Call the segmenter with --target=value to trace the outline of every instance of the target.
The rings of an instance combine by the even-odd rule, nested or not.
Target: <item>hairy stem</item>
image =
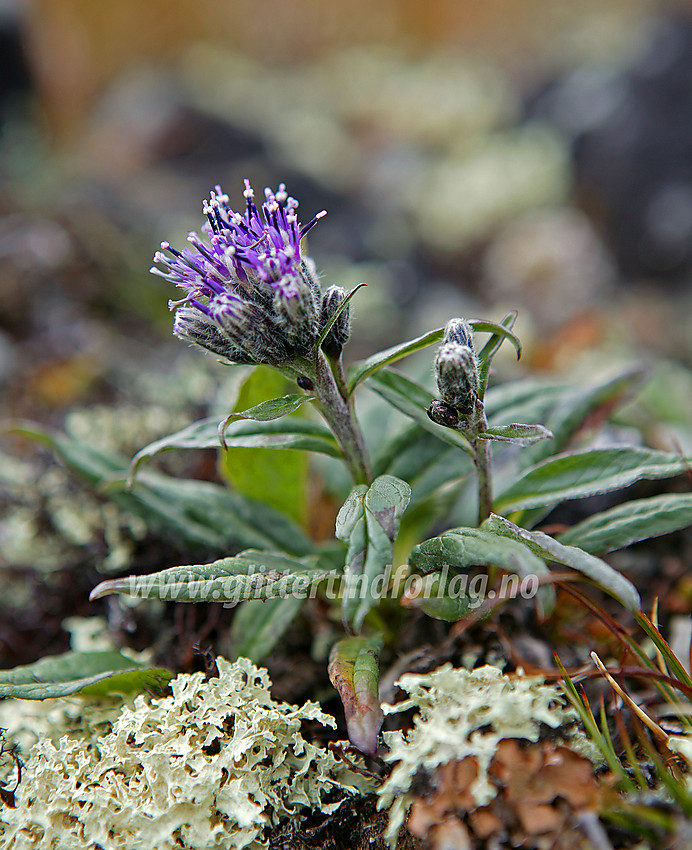
[[[371,483],[372,476],[363,438],[356,420],[352,400],[343,396],[329,362],[322,351],[318,351],[314,366],[314,385],[320,411],[333,433],[341,449],[355,483]],[[336,372],[340,377],[342,372]]]
[[[476,436],[487,430],[488,426],[482,402],[478,400],[476,404],[476,409],[473,416],[474,420],[473,428],[474,434],[472,441],[473,451],[473,459],[477,474],[478,481],[479,511],[479,526],[489,517],[492,510],[492,461],[490,440],[480,439]]]
[[[486,440],[474,440],[474,462],[476,469],[478,480],[479,508],[479,518],[478,522],[479,526],[489,517],[492,510],[491,453],[490,441]]]

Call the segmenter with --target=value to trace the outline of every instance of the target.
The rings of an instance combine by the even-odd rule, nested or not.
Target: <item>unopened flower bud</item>
[[[314,347],[318,331],[318,322],[317,311],[312,291],[309,285],[303,281],[290,281],[289,286],[276,288],[273,299],[273,309],[278,323],[289,342],[290,347],[298,354],[307,355]]]
[[[473,351],[474,350],[473,337],[471,327],[465,319],[461,318],[456,318],[449,320],[446,326],[443,339],[443,343],[453,342],[468,347]]]
[[[478,391],[478,369],[476,355],[469,346],[453,342],[449,342],[442,345],[438,351],[435,360],[435,370],[438,387],[442,400],[449,405],[463,413],[469,413],[474,409]]]
[[[344,346],[348,341],[350,334],[350,306],[347,305],[338,316],[322,344],[323,350],[331,357],[338,358]],[[338,286],[331,286],[325,292],[322,298],[320,322],[320,327],[324,328],[326,324],[343,302],[347,296],[346,290]]]

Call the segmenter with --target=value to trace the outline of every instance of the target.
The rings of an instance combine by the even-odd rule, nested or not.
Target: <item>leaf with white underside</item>
[[[549,576],[549,571],[543,560],[520,541],[510,540],[496,534],[485,528],[480,529],[460,527],[451,530],[421,543],[412,550],[409,560],[411,567],[423,573],[437,572],[446,565],[462,570],[480,566],[496,567],[517,575],[522,579],[531,576]],[[539,615],[545,618],[552,610],[555,603],[555,591],[549,584],[539,588],[536,599]]]
[[[675,454],[637,447],[618,447],[601,449],[591,449],[554,456],[529,469],[509,487],[497,495],[494,504],[494,512],[500,513],[549,505],[570,499],[576,499],[624,488],[642,479],[660,479],[673,477],[685,472],[692,462],[692,458],[685,458]]]
[[[692,526],[692,492],[681,494],[666,494],[644,499],[630,501],[589,517],[558,536],[561,543],[578,546],[589,553],[597,555],[624,548],[637,542],[663,535]]]
[[[89,695],[98,695],[139,692],[164,685],[172,678],[172,673],[162,668],[150,668],[115,651],[97,652],[68,652],[58,655],[45,657],[34,663],[0,671],[0,698],[33,699],[59,698],[78,694]]]
[[[92,600],[116,593],[138,598],[151,598],[181,602],[236,602],[249,599],[262,600],[288,596],[305,597],[313,581],[318,581],[330,575],[330,571],[315,567],[312,559],[307,559],[307,563],[276,553],[247,550],[236,556],[222,559],[208,564],[173,567],[148,575],[129,576],[103,581],[90,594]]]
[[[632,583],[602,560],[574,546],[568,546],[541,532],[531,532],[519,527],[502,517],[493,514],[484,522],[483,527],[499,535],[505,536],[509,539],[522,542],[542,559],[567,566],[586,576],[631,611],[638,611],[642,605],[638,592]]]
[[[339,694],[343,703],[347,727],[350,741],[363,753],[374,755],[377,749],[378,737],[384,716],[380,706],[379,693],[379,675],[378,660],[383,641],[380,635],[372,637],[351,637],[339,641],[332,647],[328,670],[330,680]]]
[[[392,563],[394,542],[398,533],[402,516],[410,500],[411,488],[407,483],[390,475],[382,475],[374,480],[370,486],[360,485],[354,487],[338,514],[336,522],[336,536],[348,546],[344,571],[342,614],[344,625],[350,632],[358,632],[368,611],[376,604],[385,587],[375,589],[374,583]]]
[[[548,429],[541,425],[529,425],[513,423],[506,425],[491,426],[485,431],[478,434],[478,439],[498,441],[512,443],[524,446],[532,445],[539,441],[553,438],[552,432]]]

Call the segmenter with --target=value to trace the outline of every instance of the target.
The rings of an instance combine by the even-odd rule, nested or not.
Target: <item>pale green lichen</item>
[[[411,789],[414,778],[422,771],[431,773],[440,766],[472,756],[477,760],[478,774],[470,789],[477,806],[487,805],[498,792],[488,779],[488,769],[500,741],[509,738],[519,738],[534,742],[538,740],[543,725],[566,732],[576,723],[576,713],[566,705],[561,690],[534,677],[512,678],[502,674],[499,668],[488,665],[472,671],[453,668],[451,664],[446,664],[427,675],[405,674],[397,684],[411,696],[393,706],[383,705],[384,713],[389,714],[416,708],[418,712],[412,729],[406,733],[398,731],[383,733],[389,752],[385,759],[395,767],[378,792],[380,809],[390,808],[390,821],[385,837],[390,844],[394,843],[413,799]]]
[[[27,755],[25,771],[16,796],[17,808],[0,811],[0,847],[31,850],[133,850],[144,847],[156,850],[266,847],[265,830],[286,817],[299,817],[307,810],[335,811],[347,797],[372,789],[370,781],[348,770],[334,754],[305,740],[300,731],[302,721],[310,720],[334,727],[336,722],[311,701],[300,707],[272,701],[268,673],[242,658],[232,664],[218,658],[219,677],[206,680],[204,674],[181,674],[170,682],[173,695],[158,699],[140,696],[114,714],[99,735],[67,733],[57,740],[49,735],[40,738]]]

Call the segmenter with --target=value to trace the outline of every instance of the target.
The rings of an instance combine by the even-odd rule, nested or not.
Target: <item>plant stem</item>
[[[356,420],[352,400],[343,396],[328,359],[320,349],[317,354],[314,364],[313,381],[320,411],[333,433],[341,449],[355,483],[371,483],[372,476],[363,438]],[[341,372],[336,373],[341,377]]]
[[[473,444],[474,450],[474,454],[473,458],[477,473],[478,479],[479,509],[479,518],[478,522],[479,526],[489,517],[492,510],[491,454],[490,440],[476,439]]]
[[[490,441],[485,439],[479,439],[477,435],[487,430],[488,426],[482,401],[477,400],[473,427],[475,434],[472,440],[473,451],[473,459],[477,474],[478,482],[479,510],[479,526],[489,517],[492,511],[492,461]]]

